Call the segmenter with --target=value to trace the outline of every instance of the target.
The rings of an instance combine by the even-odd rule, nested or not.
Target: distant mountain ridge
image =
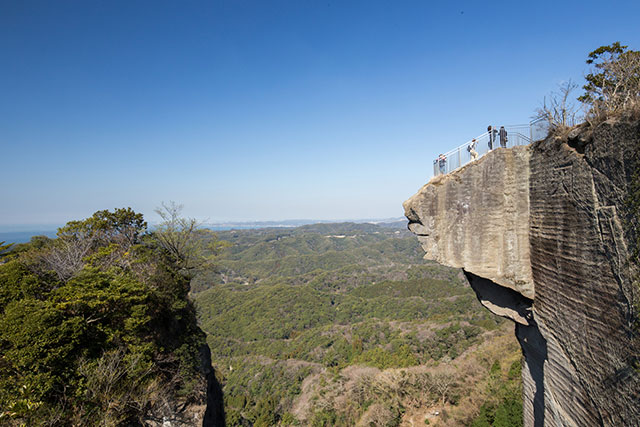
[[[345,221],[333,220],[296,219],[277,221],[239,221],[204,223],[203,226],[212,230],[219,231],[238,229],[283,228],[293,228],[301,226],[317,224],[351,223],[362,224],[376,224],[384,227],[405,228],[408,222],[406,218],[400,217],[395,218],[346,220]],[[27,226],[22,225],[20,226],[3,226],[0,230],[0,242],[3,241],[13,243],[27,243],[33,236],[43,235],[51,238],[55,237],[58,226],[44,226],[34,225],[32,229]],[[155,228],[152,224],[150,229]]]
[[[219,222],[205,223],[204,226],[211,229],[216,230],[244,229],[267,228],[288,228],[316,224],[354,223],[359,224],[366,223],[387,226],[405,225],[409,222],[403,217],[394,217],[392,218],[362,219],[332,220],[300,219],[265,221],[237,221]]]

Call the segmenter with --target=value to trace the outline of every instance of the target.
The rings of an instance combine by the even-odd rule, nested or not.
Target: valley
[[[450,425],[493,422],[497,412],[505,419],[521,420],[519,349],[510,325],[482,307],[461,272],[423,259],[423,250],[404,224],[366,224],[342,223],[308,225],[292,228],[220,231],[217,236],[230,245],[217,259],[215,267],[200,272],[192,282],[192,295],[198,309],[199,321],[212,352],[212,360],[223,389],[227,425],[378,425],[408,425],[418,424]]]

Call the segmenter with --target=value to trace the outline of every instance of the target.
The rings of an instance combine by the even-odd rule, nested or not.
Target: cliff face
[[[188,403],[178,401],[167,402],[161,412],[154,413],[144,420],[144,425],[151,427],[182,427],[186,426],[221,427],[226,426],[223,402],[223,395],[221,386],[216,377],[211,358],[211,353],[208,345],[204,344],[199,349],[200,374],[202,375],[197,384],[201,392],[198,400]]]
[[[483,286],[487,281],[479,281],[476,291],[480,293],[482,303],[500,315],[505,315],[520,323],[527,324],[526,311],[510,303],[512,298],[533,299],[533,284],[529,248],[529,174],[530,148],[520,146],[509,150],[503,149],[492,152],[470,165],[450,174],[435,177],[414,196],[405,203],[406,214],[410,221],[409,228],[417,235],[426,253],[425,257],[456,268],[463,268],[466,272],[485,279],[502,288],[506,288],[504,292],[493,292],[495,286]]]
[[[633,327],[633,278],[638,277],[637,258],[632,259],[630,245],[636,239],[625,226],[629,188],[637,163],[636,157],[640,141],[640,122],[605,122],[593,128],[577,128],[564,138],[550,138],[527,147],[494,150],[482,158],[450,174],[434,178],[404,204],[410,230],[417,234],[429,258],[450,266],[463,268],[480,301],[495,313],[516,321],[516,333],[524,354],[524,425],[637,425],[640,420],[640,381],[638,373],[638,344]]]

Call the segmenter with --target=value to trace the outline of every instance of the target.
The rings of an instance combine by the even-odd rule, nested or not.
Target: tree
[[[94,239],[89,236],[82,238],[67,236],[57,238],[47,249],[39,253],[38,257],[45,269],[54,271],[59,279],[64,282],[69,280],[83,268],[85,263],[84,258],[88,256],[91,250],[94,246]]]
[[[92,409],[91,414],[97,425],[121,425],[132,419],[136,419],[136,414],[144,411],[145,407],[153,403],[152,395],[159,401],[158,397],[165,398],[166,390],[162,389],[157,381],[149,381],[153,373],[152,365],[145,362],[141,354],[127,354],[123,346],[106,352],[98,359],[80,359],[77,370],[86,383],[85,400],[84,406]]]
[[[39,260],[46,270],[53,270],[61,281],[67,281],[77,274],[85,265],[89,256],[99,251],[93,262],[107,268],[113,265],[127,266],[129,262],[122,259],[128,253],[134,245],[139,244],[147,226],[142,214],[136,213],[130,208],[117,208],[112,212],[105,210],[97,211],[89,218],[82,220],[71,221],[57,231],[58,238],[49,242],[46,250],[39,252]]]
[[[128,248],[133,245],[139,243],[141,235],[147,230],[147,224],[142,214],[136,213],[129,207],[127,208],[117,208],[112,212],[105,210],[97,211],[90,217],[84,220],[76,221],[71,221],[57,231],[58,238],[90,239],[101,244],[117,243]]]
[[[447,400],[450,396],[452,389],[456,387],[456,383],[457,379],[456,374],[452,369],[441,369],[432,374],[432,379],[435,391],[439,394],[441,402],[443,408]]]
[[[549,96],[544,98],[542,107],[538,108],[534,117],[536,119],[544,119],[549,125],[549,130],[554,130],[573,126],[579,122],[581,118],[579,106],[572,100],[571,95],[578,85],[570,80],[559,86],[559,92],[552,92]]]
[[[585,93],[577,99],[590,107],[593,115],[598,116],[606,112],[623,111],[637,106],[640,98],[640,52],[629,50],[618,42],[609,45],[600,47],[589,53],[586,63],[593,66],[592,71],[585,76],[587,83],[583,87]]]
[[[59,230],[57,239],[36,238],[15,248],[6,262],[0,264],[0,425],[51,425],[142,425],[145,419],[160,419],[167,414],[177,414],[180,406],[204,401],[205,380],[201,356],[206,337],[197,327],[195,308],[187,298],[188,280],[152,241],[143,241],[147,227],[142,216],[128,208],[97,212],[89,218],[70,222]]]
[[[161,207],[154,210],[163,220],[152,233],[152,237],[160,247],[166,250],[174,264],[185,273],[202,266],[212,259],[226,244],[217,240],[217,235],[211,231],[201,228],[202,223],[193,218],[181,217],[183,206],[172,201],[168,203],[162,202]]]
[[[0,244],[0,259],[7,255],[7,254],[9,251],[9,250],[13,245],[13,243],[6,244],[6,242],[5,241],[1,241]]]

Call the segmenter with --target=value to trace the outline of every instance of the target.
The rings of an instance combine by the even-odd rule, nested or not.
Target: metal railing
[[[549,133],[549,122],[543,117],[541,117],[529,123],[530,134],[530,138],[532,142],[533,142],[545,139]]]
[[[474,151],[470,149],[473,139],[468,141],[454,149],[440,156],[434,160],[433,167],[434,176],[449,173],[474,160],[472,155],[475,150],[476,155],[476,159],[481,157],[493,149],[502,147],[507,148],[523,145],[528,145],[533,141],[544,139],[548,133],[548,125],[546,121],[539,119],[528,124],[505,126],[507,133],[507,141],[501,143],[498,132],[495,136],[492,149],[489,145],[489,133],[486,132],[474,138],[476,142]]]

